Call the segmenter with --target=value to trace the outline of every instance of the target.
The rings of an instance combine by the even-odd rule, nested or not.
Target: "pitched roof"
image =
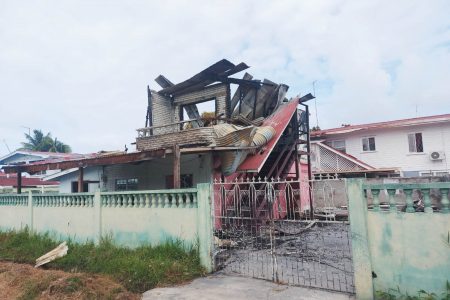
[[[59,181],[44,181],[40,178],[26,177],[22,177],[22,186],[25,187],[37,186],[50,185],[59,185]],[[14,174],[6,174],[2,172],[0,172],[0,186],[9,186],[16,187],[17,185],[17,176]]]
[[[347,126],[316,131],[312,131],[311,134],[312,137],[320,137],[328,135],[337,134],[341,134],[353,132],[363,130],[367,130],[380,129],[401,127],[423,125],[433,124],[445,122],[450,122],[450,114],[441,114],[443,115],[438,115],[423,117],[404,119],[389,121],[356,125]]]
[[[5,160],[15,155],[19,154],[24,155],[28,155],[40,157],[43,159],[57,158],[68,159],[73,159],[82,157],[83,155],[75,153],[66,153],[46,152],[37,151],[25,150],[16,150],[0,158],[0,162]]]

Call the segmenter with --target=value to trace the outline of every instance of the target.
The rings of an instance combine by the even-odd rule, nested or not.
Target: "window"
[[[180,177],[180,188],[192,188],[193,186],[193,175],[191,174],[181,174]],[[173,189],[173,175],[167,175],[166,178],[166,188],[169,189]]]
[[[423,172],[420,172],[420,176],[425,176],[429,177],[432,176],[441,177],[445,177],[449,175],[450,175],[450,173],[446,171],[427,171]]]
[[[129,179],[117,179],[116,181],[115,190],[117,191],[136,190],[138,189],[138,179],[136,178],[131,178]]]
[[[410,133],[412,134],[408,134],[408,140],[409,148],[409,152],[416,153],[422,153],[423,151],[423,146],[422,133]]]
[[[376,150],[375,141],[375,137],[366,137],[362,139],[362,143],[363,151],[374,151]]]
[[[76,181],[72,181],[71,184],[71,191],[72,193],[76,193],[80,192],[78,190],[78,182]],[[83,181],[83,192],[89,192],[88,187],[89,182],[87,182]]]
[[[346,149],[345,140],[333,140],[325,143],[328,144],[326,145],[333,147],[335,149],[345,153],[346,151]]]

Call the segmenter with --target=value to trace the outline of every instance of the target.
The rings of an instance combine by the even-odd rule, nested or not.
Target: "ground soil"
[[[140,299],[141,295],[130,293],[120,284],[106,276],[83,273],[72,273],[55,270],[48,270],[41,268],[34,268],[33,266],[8,262],[0,262],[0,299],[94,299],[125,299],[129,300]]]

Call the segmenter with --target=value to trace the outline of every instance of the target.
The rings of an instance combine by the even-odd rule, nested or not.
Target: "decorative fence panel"
[[[349,293],[354,293],[352,257],[349,232],[349,225],[346,221],[347,211],[343,208],[337,206],[333,196],[338,195],[344,199],[345,191],[345,182],[334,179],[323,181],[288,181],[280,179],[275,180],[257,180],[222,182],[214,182],[214,238],[215,242],[214,257],[216,270],[228,274],[236,274],[269,280],[279,283],[320,288]],[[315,198],[321,198],[316,203]]]
[[[450,219],[448,193],[450,189],[450,182],[415,184],[385,184],[367,185],[361,180],[348,180],[349,203],[355,270],[355,285],[358,299],[370,299],[374,292],[381,291],[386,292],[399,289],[402,294],[417,295],[419,290],[440,295],[446,290],[446,285],[450,280]],[[430,199],[431,190],[436,195],[436,199]],[[385,201],[379,202],[383,193]],[[368,198],[374,199],[368,206]]]
[[[58,238],[70,238],[78,242],[89,240],[97,242],[103,237],[111,237],[117,244],[132,247],[148,244],[155,245],[170,241],[180,241],[186,248],[198,247],[202,264],[209,270],[212,270],[211,261],[212,223],[210,205],[210,184],[200,184],[197,188],[185,189],[90,193],[22,195],[0,195],[0,230],[19,230],[27,227],[36,232],[48,232]]]

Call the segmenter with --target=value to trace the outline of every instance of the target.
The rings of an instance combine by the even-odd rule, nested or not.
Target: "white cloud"
[[[146,106],[146,84],[159,88],[153,80],[160,72],[177,83],[219,59],[227,58],[236,63],[243,61],[253,67],[249,71],[259,78],[264,77],[290,85],[290,95],[312,91],[311,82],[316,80],[320,124],[322,128],[348,123],[376,121],[415,116],[416,104],[420,114],[450,113],[448,81],[450,37],[449,1],[265,1],[172,1],[158,2],[126,1],[54,1],[21,3],[13,0],[0,3],[0,129],[0,139],[5,139],[12,148],[19,147],[25,130],[22,125],[49,131],[79,152],[97,151],[101,149],[120,149],[135,138],[135,129],[144,125]],[[0,155],[7,150],[0,144]]]

